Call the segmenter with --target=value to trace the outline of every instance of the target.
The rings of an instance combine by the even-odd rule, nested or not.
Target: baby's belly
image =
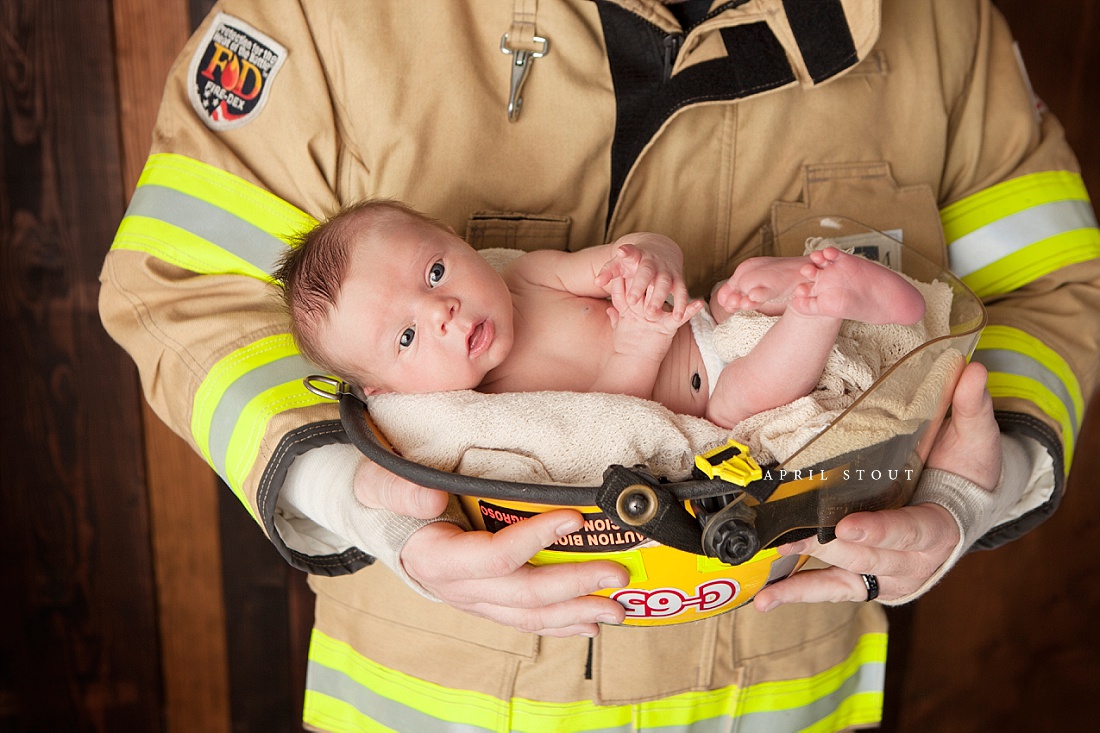
[[[707,376],[699,349],[692,334],[690,325],[685,325],[679,329],[667,354],[661,365],[654,387],[653,399],[676,413],[700,416],[705,414],[709,389]]]

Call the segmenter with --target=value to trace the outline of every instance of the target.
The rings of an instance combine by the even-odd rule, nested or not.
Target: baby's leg
[[[791,402],[810,393],[817,385],[844,319],[815,315],[805,315],[789,307],[748,354],[727,364],[720,374],[706,409],[706,417],[720,426],[730,428],[748,417]]]
[[[919,291],[901,276],[884,266],[830,247],[810,254],[808,264],[804,264],[800,271],[807,281],[794,289],[789,306],[804,315],[816,315],[860,321],[875,324],[895,323],[914,324],[924,316],[925,302]]]

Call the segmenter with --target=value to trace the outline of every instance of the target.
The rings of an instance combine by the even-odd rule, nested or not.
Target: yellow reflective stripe
[[[820,698],[840,688],[858,669],[860,665],[870,662],[880,662],[885,664],[887,648],[887,634],[865,634],[860,639],[854,651],[845,661],[812,677],[798,679],[757,683],[745,689],[745,701],[739,712],[743,714],[808,706]]]
[[[1085,404],[1079,381],[1067,362],[1055,351],[1035,337],[1019,329],[1001,325],[990,325],[984,330],[975,350],[974,359],[984,364],[990,372],[989,389],[992,397],[1015,397],[1033,402],[1047,415],[1061,426],[1065,457],[1064,466],[1067,473],[1071,462],[1077,433],[1084,415]]]
[[[137,186],[160,185],[180,192],[225,210],[282,240],[316,223],[314,218],[270,192],[221,169],[183,155],[168,153],[150,155]]]
[[[940,213],[946,239],[949,244],[987,225],[1023,210],[1044,204],[1068,200],[1089,200],[1081,175],[1068,171],[1048,171],[1021,176],[992,186],[943,208]]]
[[[240,378],[259,367],[298,352],[289,334],[279,334],[274,336],[263,338],[236,350],[223,358],[211,368],[196,393],[193,404],[191,430],[202,454],[210,464],[214,464],[209,446],[214,414],[226,393]]]
[[[230,487],[244,500],[242,486],[258,456],[261,441],[271,419],[281,412],[328,402],[326,398],[318,397],[304,388],[302,378],[309,375],[303,374],[264,392],[251,401],[241,413],[228,447],[226,458],[226,480]]]
[[[237,274],[263,279],[267,278],[267,273],[243,259],[204,238],[178,227],[155,218],[131,214],[123,218],[111,248],[140,251],[169,263],[200,274]]]
[[[258,340],[232,352],[213,366],[196,393],[192,408],[191,430],[202,454],[214,469],[243,500],[243,482],[256,459],[261,439],[271,418],[282,411],[320,403],[322,399],[304,388],[301,379],[315,370],[300,355],[289,334],[279,334]]]
[[[715,718],[738,718],[738,731],[836,731],[847,726],[877,723],[881,719],[883,673],[886,655],[886,634],[864,634],[847,660],[819,674],[801,680],[759,683],[746,688],[731,686],[711,691],[685,693],[635,705],[600,706],[588,701],[553,703],[519,699],[509,701],[471,691],[450,689],[386,668],[358,654],[348,645],[314,629],[310,650],[310,666],[304,717],[308,724],[337,731],[414,730],[430,733],[460,730],[560,731],[567,733],[677,729],[686,731],[696,723],[708,730]],[[841,701],[829,697],[838,691],[846,695]],[[807,723],[807,711],[815,717]],[[829,709],[815,710],[824,704]]]
[[[944,208],[941,215],[952,270],[981,297],[1010,291],[1062,267],[1100,256],[1100,234],[1083,181],[1078,174],[1066,171],[1047,171],[1023,176],[998,184]]]
[[[304,697],[303,722],[318,729],[332,733],[403,733],[400,731],[389,727],[368,718],[348,702],[307,689]]]
[[[201,162],[175,154],[155,154],[148,160],[112,248],[141,251],[168,262],[201,274],[239,274],[266,280],[274,269],[289,237],[315,224],[313,218],[274,195],[240,178]]]

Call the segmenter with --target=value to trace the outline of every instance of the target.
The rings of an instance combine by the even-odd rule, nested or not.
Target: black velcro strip
[[[616,125],[611,154],[611,184],[608,203],[608,218],[614,210],[626,177],[644,148],[664,123],[680,108],[700,102],[734,100],[783,86],[796,80],[782,46],[764,22],[736,26],[720,31],[731,56],[703,62],[687,68],[668,81],[664,79],[664,43],[666,36],[660,29],[619,6],[611,3],[598,2],[616,98]]]
[[[851,32],[840,0],[784,0],[784,7],[790,26],[811,78],[818,83],[855,64],[858,58]]]

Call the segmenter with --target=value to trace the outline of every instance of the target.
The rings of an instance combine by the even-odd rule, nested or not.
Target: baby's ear
[[[390,391],[379,387],[364,387],[362,390],[364,396],[370,396],[378,394],[382,394],[386,393]]]

